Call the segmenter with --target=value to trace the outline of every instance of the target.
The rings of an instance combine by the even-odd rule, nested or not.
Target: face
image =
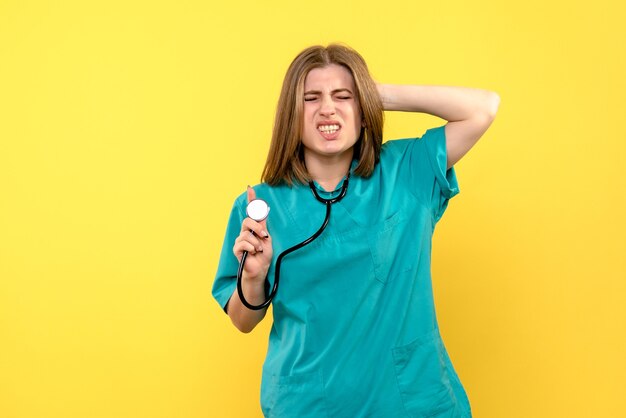
[[[345,67],[335,64],[331,64],[325,67],[312,69],[306,77],[304,85],[304,115],[302,141],[304,148],[305,159],[308,163],[312,159],[333,161],[351,159],[353,148],[360,134],[362,123],[360,108],[356,94],[354,79],[349,71]]]

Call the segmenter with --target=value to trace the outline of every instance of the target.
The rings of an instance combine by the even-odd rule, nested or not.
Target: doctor
[[[430,260],[433,230],[445,211],[449,200],[459,192],[454,165],[468,152],[493,122],[499,103],[498,95],[489,91],[455,87],[376,84],[372,79],[363,58],[349,47],[336,45],[308,47],[296,57],[286,73],[277,109],[271,146],[262,177],[264,183],[249,189],[236,200],[231,213],[212,293],[239,331],[250,332],[264,317],[268,309],[250,310],[244,306],[235,288],[238,264],[244,252],[248,253],[242,276],[242,290],[248,302],[257,306],[265,301],[273,283],[277,254],[311,236],[324,221],[325,206],[312,195],[309,184],[324,198],[331,199],[346,189],[345,197],[333,205],[328,226],[314,242],[284,257],[280,273],[280,288],[273,300],[273,324],[262,377],[261,406],[266,417],[471,417],[470,402],[447,353],[437,325],[431,283]],[[428,113],[447,120],[446,125],[428,130],[422,137],[382,142],[383,110]],[[257,196],[268,202],[272,213],[259,223],[246,216],[246,204]]]

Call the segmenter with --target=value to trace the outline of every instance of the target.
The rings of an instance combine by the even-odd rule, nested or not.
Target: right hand
[[[248,280],[258,283],[263,283],[267,275],[273,254],[272,240],[267,229],[266,220],[257,222],[250,218],[246,217],[242,223],[241,231],[235,242],[233,249],[234,254],[240,262],[244,251],[248,251],[243,273],[243,280]],[[248,187],[247,192],[247,197],[248,203],[256,198],[256,193],[252,187]]]

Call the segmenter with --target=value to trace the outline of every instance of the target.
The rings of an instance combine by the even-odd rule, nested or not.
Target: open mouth
[[[329,134],[331,135],[335,133],[340,129],[340,125],[338,124],[323,124],[318,126],[318,130],[322,133]]]

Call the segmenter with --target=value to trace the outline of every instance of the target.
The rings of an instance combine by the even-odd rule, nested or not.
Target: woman
[[[468,152],[493,121],[500,100],[495,92],[455,87],[386,85],[373,82],[363,58],[352,49],[339,45],[308,47],[295,58],[287,72],[278,105],[272,141],[261,184],[236,199],[231,215],[212,293],[239,330],[249,333],[263,318],[267,309],[251,310],[243,304],[235,286],[239,261],[247,251],[241,282],[243,294],[250,305],[263,304],[275,279],[277,255],[311,236],[324,221],[325,205],[315,198],[311,189],[327,200],[338,196],[345,189],[345,196],[331,206],[333,210],[326,228],[314,242],[285,256],[280,269],[280,286],[273,301],[273,324],[262,378],[261,405],[265,417],[471,417],[470,403],[447,354],[437,326],[430,276],[431,239],[436,222],[441,218],[450,199],[459,192],[453,165]],[[382,142],[383,110],[429,113],[447,120],[447,125],[428,130],[421,138]],[[246,203],[258,197],[268,202],[272,214],[260,223],[246,217]]]

